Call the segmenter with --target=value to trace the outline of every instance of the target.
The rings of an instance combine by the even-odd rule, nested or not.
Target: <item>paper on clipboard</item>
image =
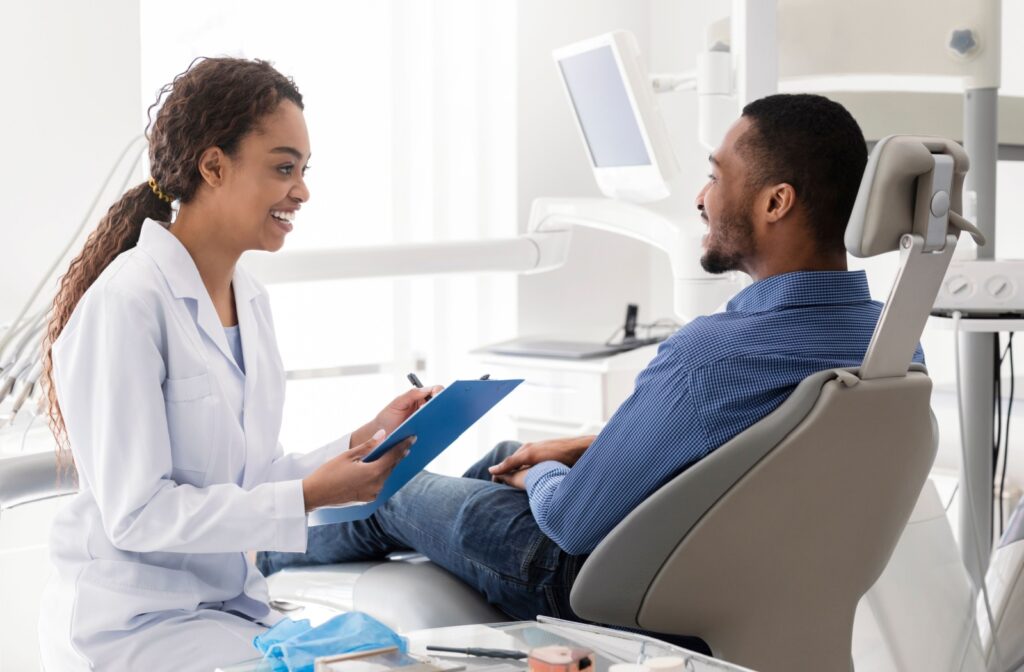
[[[457,381],[445,389],[411,416],[375,449],[375,453],[398,443],[411,436],[416,436],[417,440],[410,450],[409,455],[400,461],[385,483],[377,499],[371,502],[347,504],[342,506],[321,508],[309,513],[309,525],[313,526],[364,519],[368,517],[477,421],[521,383],[522,379],[506,380],[479,380]]]

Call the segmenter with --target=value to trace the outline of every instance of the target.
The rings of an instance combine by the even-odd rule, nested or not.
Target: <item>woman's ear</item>
[[[796,197],[795,190],[789,183],[781,183],[771,187],[768,193],[768,197],[765,212],[767,221],[771,223],[776,222],[782,219],[794,209]]]
[[[224,182],[224,173],[226,168],[227,158],[222,149],[218,147],[210,147],[203,152],[199,159],[198,166],[199,171],[205,183],[212,187],[218,187]]]

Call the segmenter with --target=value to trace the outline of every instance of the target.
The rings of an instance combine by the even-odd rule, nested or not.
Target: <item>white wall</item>
[[[3,258],[0,262],[0,324],[11,320],[65,240],[80,221],[102,179],[126,143],[142,130],[140,122],[139,17],[138,0],[107,0],[102,3],[86,3],[75,0],[40,0],[4,3],[4,38],[0,42],[0,60],[3,64],[4,95],[0,109],[0,142],[5,150],[0,191],[5,216],[0,224]],[[49,571],[46,547],[49,525],[57,504],[56,500],[6,513],[0,527],[0,603],[6,607],[0,615],[0,672],[37,669],[38,596]]]
[[[0,42],[0,61],[3,65],[4,93],[0,114],[0,134],[5,153],[0,182],[0,197],[5,213],[2,224],[0,279],[0,324],[10,321],[66,238],[79,223],[99,184],[126,143],[142,131],[140,120],[139,17],[138,0],[108,0],[100,4],[67,0],[36,0],[34,2],[4,2],[4,38]]]

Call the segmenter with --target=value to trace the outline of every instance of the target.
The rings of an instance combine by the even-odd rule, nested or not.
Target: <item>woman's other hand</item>
[[[385,430],[379,430],[372,437],[326,462],[319,467],[303,481],[303,491],[306,512],[322,507],[354,502],[373,501],[379,494],[385,481],[399,461],[404,458],[415,441],[415,437],[410,437],[395,446],[377,460],[368,463],[361,461],[383,441],[386,435]]]

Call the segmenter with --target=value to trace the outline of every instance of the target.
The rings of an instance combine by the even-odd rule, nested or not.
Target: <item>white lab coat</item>
[[[281,617],[268,607],[266,581],[244,555],[246,550],[305,551],[307,534],[301,480],[321,463],[349,448],[348,435],[309,454],[284,456],[278,442],[286,384],[266,293],[242,268],[236,269],[233,284],[246,374],[237,367],[211,299],[187,250],[161,223],[146,221],[137,247],[119,256],[86,293],[53,348],[56,388],[80,478],[80,491],[56,518],[50,544],[55,573],[44,598],[40,628],[43,662],[47,670],[204,670],[258,656],[250,640]]]

